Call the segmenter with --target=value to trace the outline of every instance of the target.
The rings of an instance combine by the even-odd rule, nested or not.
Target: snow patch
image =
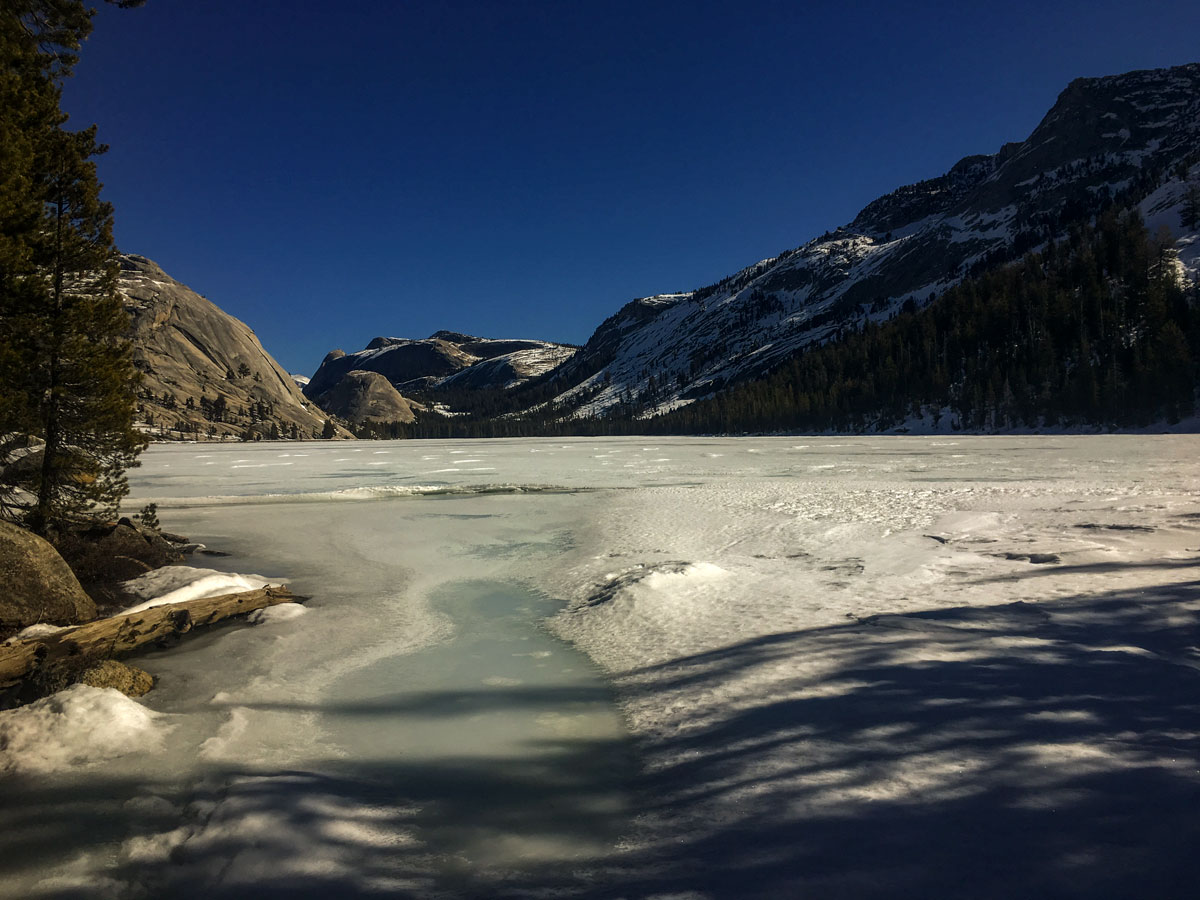
[[[46,623],[36,623],[25,628],[8,640],[15,641],[49,636],[64,631],[68,630],[73,626],[57,626]]]
[[[45,774],[67,771],[135,753],[154,753],[163,750],[164,737],[172,728],[164,715],[150,710],[114,689],[76,685],[18,709],[0,713],[0,774]]]
[[[167,566],[150,572],[124,583],[124,587],[136,597],[146,598],[144,602],[123,610],[117,615],[127,615],[137,613],[159,606],[218,596],[225,594],[258,589],[269,585],[285,583],[286,579],[268,579],[258,575],[244,575],[219,572],[215,570],[182,566]]]
[[[304,615],[308,612],[306,607],[298,603],[283,603],[254,611],[248,618],[249,623],[257,625],[290,621]]]

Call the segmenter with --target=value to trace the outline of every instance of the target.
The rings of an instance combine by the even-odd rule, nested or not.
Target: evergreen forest
[[[1171,424],[1193,412],[1200,356],[1200,308],[1196,285],[1181,278],[1169,235],[1151,236],[1137,212],[1108,210],[1094,223],[1075,227],[1066,239],[1011,264],[966,280],[919,310],[910,306],[886,321],[866,323],[826,344],[802,352],[762,381],[744,384],[655,420],[656,430],[685,432],[709,431],[820,430],[853,431],[898,427],[910,417],[950,415],[954,426],[971,431],[1097,424],[1116,428],[1140,427],[1162,419]]]

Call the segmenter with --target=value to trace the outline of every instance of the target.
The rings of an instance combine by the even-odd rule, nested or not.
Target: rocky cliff
[[[168,276],[158,265],[142,256],[123,254],[118,288],[132,320],[131,334],[135,364],[142,374],[139,401],[139,420],[153,437],[181,439],[207,439],[263,437],[310,439],[321,434],[328,417],[305,398],[296,382],[270,356],[249,327],[191,289]]]
[[[411,403],[399,393],[383,375],[369,371],[351,371],[335,383],[319,400],[320,405],[328,412],[354,424],[399,422],[408,424],[416,420],[415,410],[423,408]]]

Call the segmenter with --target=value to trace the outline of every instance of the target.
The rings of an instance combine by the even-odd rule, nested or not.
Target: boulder
[[[154,678],[144,670],[109,658],[83,671],[78,678],[78,683],[100,688],[113,688],[130,697],[139,697],[149,692],[154,686]]]
[[[124,605],[129,601],[119,583],[162,566],[179,562],[182,558],[181,548],[165,539],[160,533],[123,517],[117,524],[99,524],[88,528],[63,532],[56,540],[57,547],[89,594],[103,606]]]
[[[68,565],[50,543],[34,534],[7,522],[0,522],[0,631],[9,631],[40,622],[62,625],[75,624],[93,619],[98,614],[95,604],[83,589]]]

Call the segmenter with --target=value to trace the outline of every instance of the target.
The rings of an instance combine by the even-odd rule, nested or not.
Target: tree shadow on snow
[[[132,896],[187,898],[347,898],[526,897],[531,890],[565,898],[585,894],[595,887],[586,870],[611,850],[627,823],[629,811],[613,790],[626,788],[631,764],[627,742],[570,740],[540,746],[534,760],[463,757],[405,763],[331,760],[298,771],[265,771],[236,767],[212,767],[202,784],[183,785],[110,778],[97,771],[73,785],[44,786],[37,779],[11,780],[0,788],[0,880],[33,867],[48,877],[33,897],[90,899]],[[74,877],[63,861],[84,852],[112,854],[116,861],[103,872],[108,881]]]
[[[144,896],[227,898],[394,897],[647,897],[688,894],[710,898],[1191,897],[1200,878],[1200,588],[1190,584],[1047,601],[880,616],[840,626],[769,635],[620,676],[626,694],[648,691],[664,707],[664,740],[643,746],[644,772],[633,786],[633,809],[620,803],[632,766],[625,741],[579,739],[533,744],[526,758],[473,756],[381,763],[336,758],[294,773],[216,765],[202,786],[121,781],[94,769],[72,784],[13,778],[0,785],[0,873],[61,865],[64,847],[114,854],[113,880],[142,887]],[[460,715],[492,707],[495,690],[393,696],[324,711],[360,719]],[[513,707],[554,709],[596,699],[589,691],[512,687],[501,698]],[[706,706],[672,713],[663,698],[677,687],[714,687]],[[39,897],[121,897],[107,886],[60,883]],[[771,684],[770,692],[730,699],[729,686]],[[632,830],[631,850],[613,849]]]
[[[835,897],[1192,897],[1200,877],[1200,701],[1200,591],[1194,583],[1152,591],[1120,592],[1025,604],[877,616],[850,625],[767,636],[631,673],[625,686],[630,691],[724,684],[733,675],[753,680],[756,671],[794,665],[798,675],[781,690],[727,707],[718,702],[689,716],[694,724],[647,752],[648,841],[613,875],[614,897],[689,891],[720,898]]]

